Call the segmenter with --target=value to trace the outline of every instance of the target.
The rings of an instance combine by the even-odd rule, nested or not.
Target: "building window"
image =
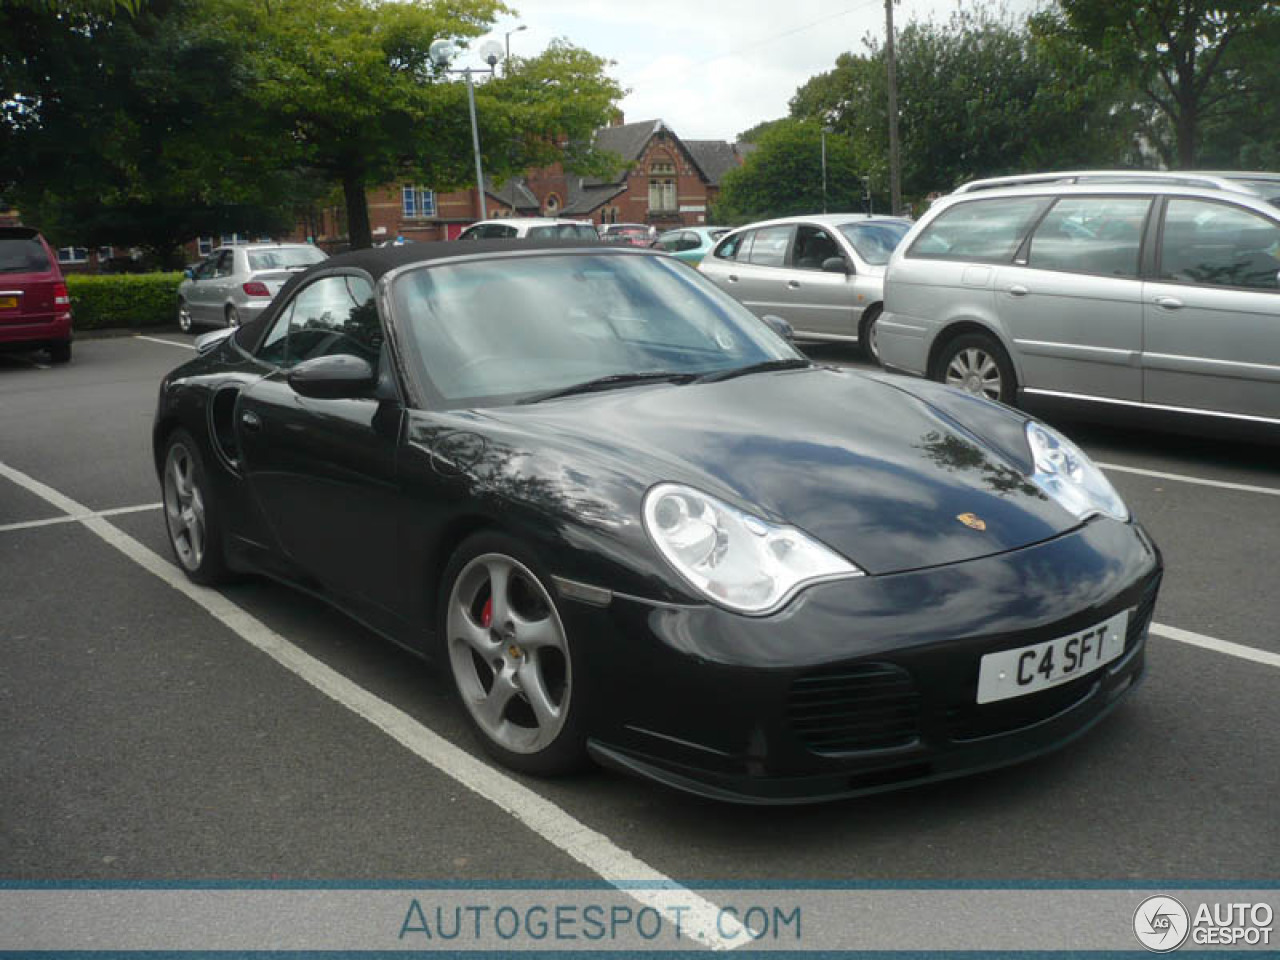
[[[59,248],[57,253],[59,264],[73,264],[86,263],[88,260],[89,252],[87,248],[71,247]]]
[[[673,163],[669,161],[659,161],[651,164],[649,171],[651,176],[674,176],[676,171]]]
[[[211,254],[214,247],[214,241],[212,237],[200,237],[197,241],[198,254],[202,257],[206,257]]]
[[[405,218],[428,218],[436,216],[436,208],[434,191],[406,184],[402,189],[402,213]]]
[[[105,262],[114,258],[115,254],[112,246],[102,246],[97,249],[97,258],[99,262]]]
[[[249,236],[240,234],[238,233],[226,234],[221,235],[221,245],[225,246],[234,245],[241,245],[249,242]]]
[[[649,208],[651,213],[673,212],[677,210],[676,183],[674,179],[655,179],[651,177],[649,183]]]
[[[545,210],[548,215],[554,215],[560,210],[561,202],[557,194],[551,192],[547,197],[544,203]]]

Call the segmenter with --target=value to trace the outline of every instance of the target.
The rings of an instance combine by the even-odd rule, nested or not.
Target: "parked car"
[[[557,238],[595,241],[600,238],[594,225],[586,221],[557,218],[502,218],[480,221],[467,227],[457,239],[469,241],[491,239],[546,239]]]
[[[729,227],[697,226],[672,230],[662,234],[653,242],[652,246],[666,251],[681,260],[695,266],[700,263],[716,241],[731,231]]]
[[[612,223],[601,227],[600,234],[603,241],[607,243],[643,247],[650,246],[658,237],[657,229],[650,225],[639,223]]]
[[[759,316],[778,315],[790,323],[799,339],[857,342],[871,359],[878,360],[876,328],[882,305],[882,277],[890,255],[910,227],[909,220],[860,214],[824,214],[764,221],[741,228],[722,239],[702,261],[698,269]]]
[[[219,325],[235,327],[259,315],[292,274],[326,259],[324,251],[308,243],[254,243],[216,248],[194,271],[188,268],[178,290],[178,323],[184,332],[196,326]]]
[[[54,364],[70,361],[72,349],[72,314],[68,290],[54,252],[37,229],[26,227],[2,227],[0,231],[0,348],[45,348]]]
[[[656,251],[601,246],[585,249],[536,240],[522,247],[500,242],[422,244],[338,256],[293,279],[258,320],[200,345],[204,352],[163,379],[152,440],[174,558],[194,581],[214,584],[232,571],[257,571],[295,583],[410,648],[437,655],[483,748],[512,768],[545,776],[577,768],[587,755],[605,765],[718,799],[787,803],[873,792],[1013,763],[1064,744],[1093,725],[1136,687],[1162,567],[1160,554],[1098,468],[1063,436],[1016,410],[934,385],[815,365],[702,276]]]
[[[1039,185],[952,195],[938,202],[910,233],[891,261],[879,340],[884,366],[935,379],[1012,405],[1033,397],[1280,424],[1280,212],[1259,196],[1210,188],[1154,184]]]

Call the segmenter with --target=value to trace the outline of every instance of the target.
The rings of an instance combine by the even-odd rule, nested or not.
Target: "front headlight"
[[[778,608],[806,584],[833,578],[862,576],[864,571],[793,527],[771,524],[687,486],[667,483],[650,488],[643,503],[645,528],[663,556],[696,590],[718,604],[746,614],[763,614]]]
[[[1126,505],[1101,470],[1073,443],[1064,436],[1042,424],[1032,421],[1026,424],[1026,435],[1034,463],[1034,473],[1031,478],[1043,491],[1082,521],[1096,512],[1123,522],[1129,520],[1130,514]]]

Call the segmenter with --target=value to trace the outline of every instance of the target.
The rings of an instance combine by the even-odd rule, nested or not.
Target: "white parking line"
[[[1096,462],[1097,466],[1105,470],[1127,473],[1203,486],[1276,496],[1280,496],[1280,488],[1243,484],[1189,476],[1101,462]]]
[[[175,566],[86,507],[37,480],[0,461],[0,474],[78,520],[93,533],[207,611],[241,638],[338,703],[362,717],[435,768],[503,810],[612,885],[680,926],[691,938],[714,949],[728,950],[753,942],[749,931],[738,922],[726,922],[728,935],[720,928],[722,919],[718,906],[680,885],[534,791],[479,760],[294,645],[218,592],[192,583]]]
[[[142,340],[191,350],[195,350],[194,345],[190,343],[174,341],[145,335],[134,335],[134,339],[138,339]]]
[[[1151,633],[1186,644],[1200,647],[1264,665],[1280,668],[1280,654],[1226,641],[1159,623],[1152,623],[1150,629]]]
[[[164,506],[161,502],[127,507],[115,508],[101,511],[79,514],[71,514],[38,520],[13,523],[5,525],[0,525],[0,533],[41,527],[80,521],[90,517],[108,517],[160,509]]]

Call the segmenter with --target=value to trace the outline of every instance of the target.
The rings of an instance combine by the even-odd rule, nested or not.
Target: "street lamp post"
[[[477,220],[486,219],[485,196],[473,81],[472,76],[473,72],[494,74],[499,54],[497,43],[489,42],[480,51],[482,58],[490,65],[487,70],[468,67],[459,70],[451,69],[446,66],[454,54],[455,49],[451,41],[444,39],[433,41],[429,49],[429,56],[443,72],[464,74],[466,80],[476,176],[477,206]]]
[[[831,132],[830,128],[824,125],[821,130],[821,168],[822,190],[822,213],[827,214],[827,168],[826,137],[828,132]]]
[[[527,29],[527,25],[521,24],[512,30],[506,32],[504,36],[505,46],[504,71],[504,76],[509,75],[510,43],[510,36],[514,33],[523,31]]]

